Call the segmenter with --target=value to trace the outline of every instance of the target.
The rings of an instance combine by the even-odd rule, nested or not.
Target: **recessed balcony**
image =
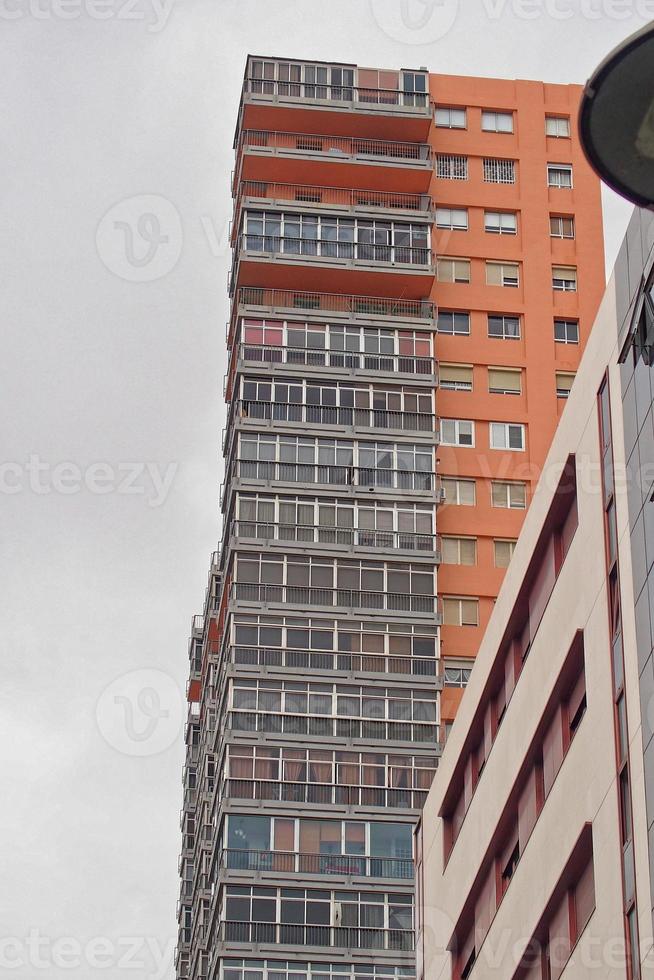
[[[349,186],[360,185],[364,178],[367,186],[409,192],[426,192],[429,188],[434,166],[434,153],[428,143],[369,139],[358,137],[277,132],[277,131],[245,130],[240,134],[234,183],[235,195],[241,180],[304,181],[309,173],[321,183]]]
[[[426,140],[433,117],[433,106],[429,95],[428,76],[425,71],[399,71],[362,68],[352,65],[294,61],[250,56],[247,61],[243,86],[237,134],[240,129],[273,129],[294,132],[314,132],[322,126],[335,134],[387,139]]]

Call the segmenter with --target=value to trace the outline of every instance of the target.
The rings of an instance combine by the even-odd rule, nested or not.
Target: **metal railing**
[[[353,137],[279,132],[256,130],[243,130],[240,137],[239,152],[246,148],[288,151],[302,155],[327,154],[337,161],[343,157],[389,159],[400,163],[406,161],[432,165],[433,157],[433,150],[428,144],[398,141],[369,139]]]
[[[270,733],[361,739],[437,744],[439,740],[439,730],[437,724],[340,717],[324,717],[311,715],[286,714],[265,712],[230,710],[226,722],[227,728],[232,731]]]
[[[341,785],[318,783],[309,783],[297,781],[289,782],[255,779],[226,778],[222,787],[222,798],[230,798],[264,800],[310,804],[385,807],[397,809],[419,809],[423,806],[428,790],[367,786]]]
[[[237,189],[237,200],[234,223],[238,227],[238,216],[242,210],[244,198],[253,198],[258,201],[270,201],[284,204],[292,202],[304,205],[334,206],[352,209],[361,208],[388,211],[401,211],[429,213],[433,207],[432,198],[427,194],[369,189],[356,189],[340,187],[274,182],[247,179],[239,182]]]
[[[434,258],[431,248],[424,246],[367,243],[351,241],[339,241],[323,238],[304,238],[292,236],[243,232],[240,236],[240,247],[245,251],[267,254],[274,253],[292,257],[311,257],[327,259],[354,260],[362,262],[372,262],[388,265],[418,266],[427,269],[433,268]]]
[[[422,109],[424,114],[429,114],[431,110],[429,94],[398,89],[392,89],[346,84],[335,85],[322,82],[283,81],[269,79],[246,77],[244,81],[243,94],[248,94],[316,101],[340,102],[379,106],[385,109],[400,109],[413,108]]]
[[[261,307],[267,310],[284,312],[327,313],[336,313],[348,316],[361,316],[375,319],[379,317],[424,321],[435,321],[437,314],[436,305],[430,300],[388,297],[375,297],[353,294],[316,292],[249,286],[241,286],[238,291],[235,305]]]
[[[383,592],[335,588],[318,588],[306,586],[272,585],[257,583],[247,583],[231,582],[229,595],[230,600],[290,604],[300,607],[305,606],[342,607],[352,609],[368,609],[436,614],[438,601],[437,595],[419,595],[407,593]]]
[[[413,880],[414,874],[414,861],[410,858],[377,857],[369,856],[288,852],[264,850],[251,850],[227,848],[220,852],[220,866],[227,870],[262,871],[299,874],[324,875],[343,875]]]
[[[323,543],[366,548],[380,548],[386,550],[407,550],[424,552],[437,555],[440,550],[438,536],[432,533],[423,533],[387,530],[378,530],[347,527],[328,527],[320,525],[288,524],[235,520],[231,526],[231,533],[236,537],[270,541],[297,542],[319,544]]]
[[[380,488],[413,491],[434,492],[437,486],[437,477],[434,471],[423,471],[403,470],[314,463],[292,463],[268,461],[236,459],[229,475],[229,483],[233,478],[339,486],[345,487]]]
[[[307,404],[296,402],[276,402],[254,400],[236,399],[231,404],[230,423],[234,418],[286,422],[297,422],[309,424],[336,425],[381,429],[428,432],[435,434],[437,430],[437,417],[433,413],[341,406]],[[231,433],[232,425],[228,424],[226,433]]]
[[[402,373],[433,378],[437,376],[437,361],[431,357],[420,357],[407,355],[341,351],[311,348],[285,347],[261,345],[241,342],[238,349],[238,356],[240,360],[263,364],[273,364],[313,366],[398,374]]]
[[[359,671],[384,674],[397,674],[430,677],[440,677],[438,658],[411,657],[399,657],[388,654],[344,653],[337,651],[298,650],[286,648],[251,647],[236,645],[228,648],[225,661],[235,665],[285,667],[291,669],[311,669],[320,670]]]

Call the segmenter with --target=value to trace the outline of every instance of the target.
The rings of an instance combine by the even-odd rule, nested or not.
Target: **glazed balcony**
[[[404,742],[437,746],[439,739],[439,726],[435,724],[369,719],[338,717],[327,717],[232,710],[228,712],[226,719],[226,729],[232,732],[251,732],[325,738],[344,738],[350,740]]]
[[[421,810],[429,790],[355,785],[337,785],[333,783],[306,782],[237,778],[227,777],[222,785],[222,798],[281,802],[305,805],[332,806],[358,806],[380,808]]]
[[[270,58],[248,57],[242,92],[236,143],[241,129],[269,129],[292,132],[314,133],[323,129],[335,134],[379,139],[426,140],[433,117],[433,106],[430,99],[427,73],[423,71],[389,71],[328,63],[311,63]]]
[[[427,556],[433,559],[436,564],[440,561],[440,541],[438,535],[430,533],[420,533],[396,530],[381,530],[347,527],[335,527],[272,523],[243,520],[234,520],[230,527],[230,536],[234,545],[247,541],[279,542],[285,545],[290,543],[303,545],[334,546],[341,548],[358,548],[363,550],[404,551]]]
[[[342,186],[359,186],[364,179],[367,186],[383,189],[425,193],[429,188],[434,166],[434,150],[426,143],[395,140],[379,140],[356,137],[276,132],[278,131],[245,130],[241,134],[236,153],[236,166],[233,189],[236,195],[240,180],[294,180],[300,183],[309,173],[321,183],[333,183]]]
[[[397,328],[402,327],[432,331],[436,330],[437,308],[431,300],[344,294],[328,292],[310,292],[292,289],[280,289],[257,286],[246,286],[238,289],[234,297],[231,321],[228,330],[227,345],[232,346],[237,335],[237,325],[240,317],[277,318],[343,324],[348,323],[366,326]]]
[[[316,947],[397,951],[412,951],[414,947],[414,931],[410,929],[394,929],[286,924],[259,922],[223,921],[219,923],[219,942],[226,943],[291,946],[295,948]]]
[[[298,347],[261,345],[243,342],[238,345],[235,368],[245,370],[253,366],[274,369],[278,366],[322,371],[326,369],[358,375],[374,374],[396,375],[427,382],[434,388],[437,383],[437,363],[434,358],[409,355],[343,351]]]
[[[372,189],[355,189],[344,187],[321,186],[296,183],[278,183],[267,180],[242,180],[237,184],[233,224],[232,242],[236,237],[237,230],[241,224],[241,216],[244,209],[281,208],[288,212],[293,206],[304,213],[308,208],[320,210],[322,214],[365,215],[395,217],[405,220],[417,219],[428,224],[433,220],[433,200],[428,194]]]
[[[407,880],[413,881],[414,873],[414,863],[412,859],[389,857],[289,852],[264,850],[238,849],[229,848],[221,851],[219,857],[219,866],[225,870],[253,872],[267,872],[316,876],[330,875]]]
[[[340,651],[304,650],[255,646],[234,645],[227,648],[224,662],[235,667],[279,667],[295,671],[299,670],[362,672],[409,677],[424,677],[433,678],[434,689],[443,689],[443,678],[438,657],[398,656],[383,654],[359,653],[344,653]]]
[[[260,583],[230,582],[229,599],[235,603],[251,603],[269,605],[294,606],[298,608],[317,608],[342,609],[347,611],[366,610],[364,611],[408,612],[431,617],[434,625],[440,625],[442,621],[441,602],[436,595],[370,591],[333,587],[321,588],[309,586],[271,585]]]

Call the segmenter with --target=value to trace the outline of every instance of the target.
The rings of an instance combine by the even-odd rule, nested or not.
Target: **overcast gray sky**
[[[273,0],[0,0],[1,132],[0,175],[3,199],[0,505],[3,662],[1,863],[0,972],[25,977],[170,977],[174,940],[182,753],[180,722],[190,615],[201,610],[209,555],[218,539],[219,440],[224,418],[222,387],[229,256],[225,244],[235,119],[246,52],[394,67],[427,66],[431,71],[581,82],[613,45],[654,16],[653,0],[432,0]],[[605,196],[607,254],[612,263],[630,210],[614,196]]]

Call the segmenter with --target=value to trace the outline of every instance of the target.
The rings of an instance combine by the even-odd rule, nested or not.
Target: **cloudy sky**
[[[219,440],[225,412],[221,403],[229,257],[225,243],[236,110],[246,52],[458,73],[582,82],[610,47],[654,16],[651,0],[309,0],[0,0],[2,241],[2,356],[0,360],[0,527],[3,655],[2,764],[0,970],[15,977],[170,977],[175,931],[182,751],[180,722],[190,615],[202,609],[208,558],[218,539]],[[606,196],[607,254],[612,262],[628,218],[627,205]]]

